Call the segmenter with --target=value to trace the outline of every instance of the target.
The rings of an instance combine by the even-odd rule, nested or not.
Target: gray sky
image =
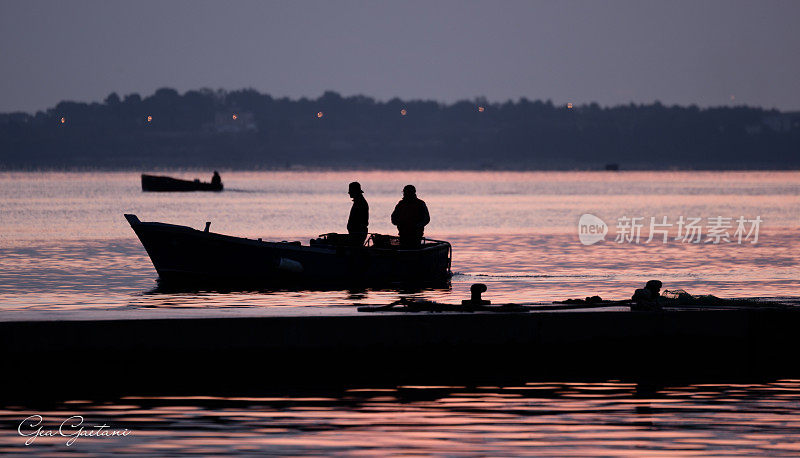
[[[736,103],[791,110],[800,108],[800,1],[644,1],[348,1],[56,1],[52,2],[0,0],[0,112],[45,109],[62,100],[101,101],[110,93],[151,95],[158,87],[173,87],[182,92],[203,87],[233,89],[249,87],[277,96],[316,97],[329,88],[345,95],[364,94],[385,100],[394,96],[447,101],[485,96],[491,101],[524,98],[580,103],[595,101],[603,105],[660,100],[664,104],[730,105],[734,94]]]

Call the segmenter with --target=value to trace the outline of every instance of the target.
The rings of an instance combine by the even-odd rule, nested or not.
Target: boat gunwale
[[[266,246],[274,248],[287,249],[291,251],[308,251],[331,252],[343,247],[360,250],[366,250],[385,253],[404,252],[424,252],[438,250],[444,248],[451,249],[451,244],[446,241],[424,238],[434,244],[424,245],[416,249],[386,248],[370,246],[350,246],[321,244],[317,245],[299,245],[288,242],[273,242],[200,230],[189,226],[158,222],[128,221],[138,236],[137,227],[142,227],[159,230],[176,232],[202,236],[226,241],[251,244],[259,246]]]

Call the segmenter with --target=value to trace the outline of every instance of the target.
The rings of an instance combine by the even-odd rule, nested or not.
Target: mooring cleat
[[[488,305],[492,303],[488,300],[481,299],[481,294],[487,290],[486,285],[481,283],[477,283],[470,286],[471,298],[466,300],[462,300],[462,305]]]

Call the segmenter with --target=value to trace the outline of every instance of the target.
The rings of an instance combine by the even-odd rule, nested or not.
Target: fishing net
[[[662,298],[667,299],[668,303],[683,305],[701,305],[718,306],[731,305],[740,306],[745,305],[749,306],[760,305],[773,305],[762,301],[756,298],[750,299],[724,299],[711,295],[693,295],[682,289],[677,289],[673,290],[664,290],[661,294]]]

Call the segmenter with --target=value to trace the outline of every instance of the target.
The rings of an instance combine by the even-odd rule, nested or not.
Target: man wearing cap
[[[400,246],[408,248],[414,248],[419,246],[424,233],[424,226],[430,222],[429,212],[425,202],[418,198],[416,194],[416,188],[412,185],[408,185],[403,188],[403,197],[396,206],[391,216],[392,223],[398,227],[400,242]]]
[[[363,195],[360,183],[356,182],[350,182],[348,193],[353,200],[353,204],[351,208],[347,225],[347,229],[351,240],[351,244],[355,246],[363,246],[368,234],[369,209],[368,204]]]

